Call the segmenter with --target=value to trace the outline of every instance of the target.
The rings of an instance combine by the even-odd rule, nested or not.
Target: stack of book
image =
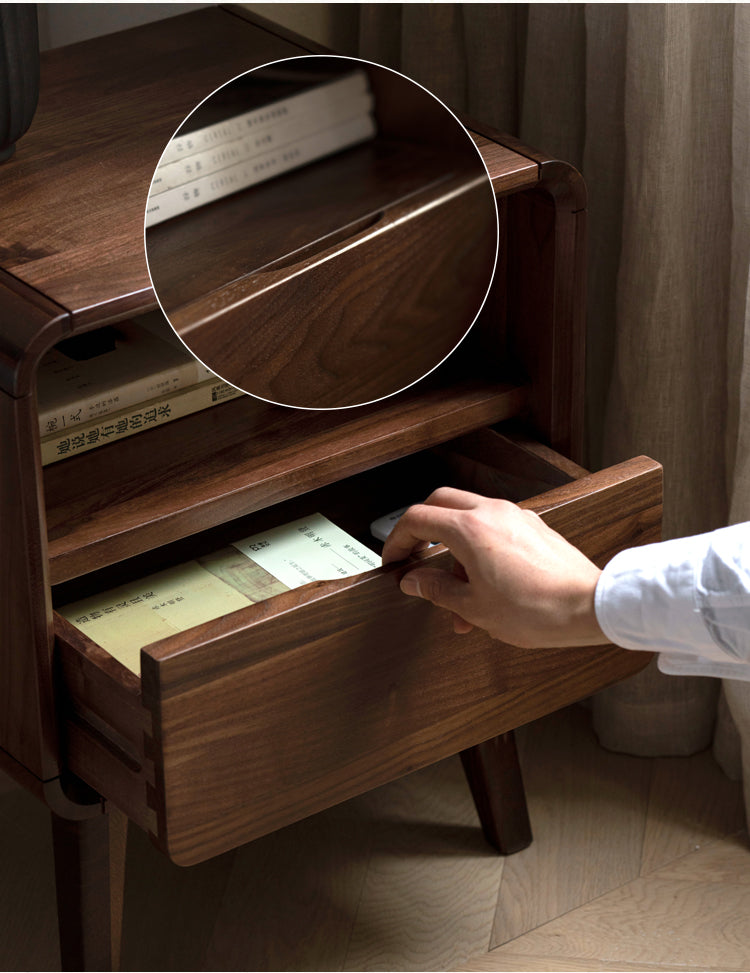
[[[237,389],[221,380],[191,355],[175,335],[160,312],[61,342],[45,355],[40,364],[38,380],[38,409],[42,464],[47,465],[190,414],[243,394]]]
[[[376,130],[373,114],[374,102],[366,72],[358,69],[335,78],[314,83],[304,79],[302,90],[185,134],[179,132],[167,145],[153,178],[146,210],[146,227],[151,226],[374,137]],[[253,73],[249,80],[266,98],[272,98],[267,85]]]
[[[236,541],[230,546],[130,583],[61,607],[58,611],[75,626],[134,672],[140,672],[140,649],[146,645],[311,582],[352,576],[380,567],[381,559],[378,555],[322,515],[318,513]]]

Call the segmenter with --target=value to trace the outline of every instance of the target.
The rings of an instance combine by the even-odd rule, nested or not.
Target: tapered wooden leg
[[[61,962],[61,970],[108,970],[112,969],[109,855],[109,816],[103,813],[80,820],[69,820],[51,812],[52,822]]]
[[[111,939],[112,970],[119,970],[121,953],[124,904],[128,824],[128,817],[112,805],[108,805],[109,827]]]
[[[512,731],[461,752],[462,763],[477,810],[485,838],[500,854],[509,855],[526,848],[532,842],[532,836],[514,734]]]

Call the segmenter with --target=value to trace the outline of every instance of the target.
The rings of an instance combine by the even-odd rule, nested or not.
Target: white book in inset
[[[59,348],[52,348],[43,358],[39,366],[38,393],[39,432],[42,437],[62,431],[67,431],[154,397],[167,394],[213,377],[212,373],[196,359],[174,338],[169,325],[162,317],[161,324],[164,336],[158,334],[152,320],[142,324],[137,321],[126,321],[114,326],[114,348],[80,361]]]
[[[209,175],[241,162],[246,161],[352,119],[369,115],[374,107],[373,95],[364,93],[352,99],[330,101],[315,111],[282,119],[277,124],[235,139],[217,144],[210,149],[197,152],[170,164],[162,165],[156,170],[151,184],[150,193],[152,197],[201,177]]]
[[[199,207],[317,160],[372,138],[375,134],[375,123],[370,115],[353,119],[248,160],[221,170],[212,175],[202,177],[181,186],[148,198],[146,213],[146,226],[150,227]]]
[[[159,162],[160,167],[222,143],[237,139],[253,131],[263,130],[294,119],[314,114],[335,101],[344,102],[348,99],[354,99],[368,92],[370,83],[364,70],[357,70],[338,79],[310,87],[286,98],[280,99],[225,120],[175,137],[168,144]]]

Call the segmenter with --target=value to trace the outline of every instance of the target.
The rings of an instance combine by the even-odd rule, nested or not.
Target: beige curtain
[[[659,460],[665,467],[664,537],[701,532],[734,521],[750,519],[750,365],[744,358],[750,347],[749,281],[750,235],[750,8],[741,4],[364,4],[360,16],[360,55],[401,69],[441,97],[455,111],[486,121],[582,168],[589,190],[588,463],[595,468],[644,452]],[[719,686],[715,680],[665,678],[651,667],[639,677],[596,698],[595,725],[604,745],[640,753],[688,753],[711,744]],[[744,741],[745,780],[750,783],[750,684],[729,684],[725,696]],[[736,742],[723,699],[719,754],[729,770]]]

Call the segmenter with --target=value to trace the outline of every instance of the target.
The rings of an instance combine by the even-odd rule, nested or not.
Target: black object
[[[88,360],[110,352],[115,349],[118,338],[122,339],[122,334],[114,327],[109,326],[63,340],[56,345],[57,349],[69,358],[76,361]]]
[[[39,87],[39,53],[37,11],[35,4],[0,4],[0,162],[4,162],[14,154],[16,141],[29,129],[37,106]]]

